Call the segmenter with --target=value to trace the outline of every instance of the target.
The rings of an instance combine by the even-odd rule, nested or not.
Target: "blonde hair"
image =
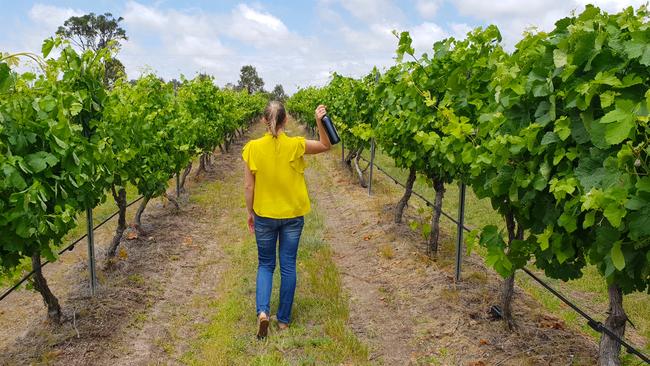
[[[278,101],[271,101],[267,106],[264,111],[264,118],[268,126],[269,130],[273,137],[277,137],[278,133],[277,131],[284,125],[286,118],[286,112],[284,107],[282,103]]]

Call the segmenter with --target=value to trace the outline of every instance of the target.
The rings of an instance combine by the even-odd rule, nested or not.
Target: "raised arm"
[[[326,115],[326,110],[324,105],[319,105],[315,112],[316,123],[318,128],[319,134],[319,140],[306,140],[305,154],[316,154],[321,153],[327,151],[331,148],[331,144],[328,137],[327,133],[322,123],[322,117]]]

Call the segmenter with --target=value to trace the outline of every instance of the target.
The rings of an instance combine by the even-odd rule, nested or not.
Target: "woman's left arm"
[[[254,195],[255,177],[246,164],[244,164],[244,181],[245,195],[246,205],[248,213],[248,224],[249,230],[252,234],[254,231],[254,214],[253,205]]]

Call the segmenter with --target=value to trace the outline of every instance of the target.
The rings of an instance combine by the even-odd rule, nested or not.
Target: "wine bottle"
[[[328,115],[324,115],[322,119],[322,122],[328,136],[329,140],[332,145],[334,145],[340,142],[340,138],[336,130],[336,129]]]

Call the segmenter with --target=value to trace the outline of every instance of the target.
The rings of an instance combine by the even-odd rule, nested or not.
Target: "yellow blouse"
[[[305,137],[288,137],[283,131],[275,139],[268,131],[263,137],[247,142],[242,151],[243,159],[255,177],[253,209],[258,216],[279,219],[292,218],[306,215],[310,210],[310,203],[304,177],[304,171],[306,164],[303,157],[305,150]]]

